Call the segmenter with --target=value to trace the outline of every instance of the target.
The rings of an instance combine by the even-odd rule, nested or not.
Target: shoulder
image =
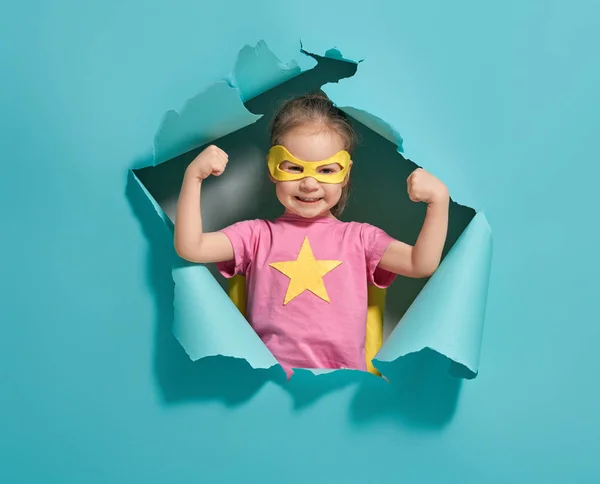
[[[258,240],[268,229],[268,222],[262,219],[249,219],[232,223],[219,231],[222,232],[231,237],[238,237],[245,240]]]
[[[387,246],[393,239],[386,231],[372,224],[364,222],[349,222],[348,225],[350,233],[358,239],[367,254],[371,254],[376,252],[383,246]]]
[[[358,222],[352,221],[350,222],[339,222],[344,225],[348,231],[359,234],[362,236],[376,236],[386,232],[376,226],[365,222]]]
[[[262,228],[266,226],[267,221],[260,219],[250,219],[246,220],[243,220],[235,222],[227,226],[223,230],[254,230]]]
[[[378,227],[369,223],[364,222],[359,224],[362,232],[366,234],[377,234],[384,233],[385,231]]]

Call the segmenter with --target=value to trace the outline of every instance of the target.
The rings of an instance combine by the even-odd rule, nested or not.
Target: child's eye
[[[302,173],[303,169],[300,166],[287,162],[283,164],[282,163],[281,168],[282,170],[287,172],[294,173]]]
[[[331,174],[336,173],[341,170],[339,169],[342,167],[334,166],[327,166],[329,167],[325,167],[319,170],[321,174]]]

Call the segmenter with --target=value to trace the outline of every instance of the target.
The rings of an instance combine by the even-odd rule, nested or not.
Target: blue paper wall
[[[600,66],[595,62],[600,8],[596,2],[506,2],[492,6],[473,1],[450,4],[440,1],[349,6],[343,2],[205,4],[201,2],[109,2],[29,2],[7,6],[0,21],[1,199],[4,208],[0,356],[0,482],[332,482],[364,482],[369,478],[407,482],[526,483],[597,482],[600,478],[598,434],[600,430],[597,342],[600,336],[596,303],[598,263],[597,128],[600,123]],[[335,96],[359,96],[370,111],[392,123],[402,134],[406,155],[446,181],[456,201],[484,211],[494,230],[494,257],[479,377],[462,384],[452,412],[439,410],[447,388],[432,386],[436,373],[430,370],[398,396],[379,382],[360,387],[344,386],[299,409],[286,391],[233,363],[208,383],[203,375],[215,369],[211,361],[192,367],[168,331],[156,323],[171,309],[170,274],[146,240],[159,238],[134,213],[127,194],[127,169],[149,164],[154,136],[164,114],[231,72],[239,49],[263,38],[281,59],[306,62],[297,50],[302,37],[306,47],[336,45],[348,58],[366,58],[351,83],[337,86]],[[313,388],[299,380],[295,391],[308,397]],[[245,383],[234,391],[227,383],[243,375]],[[192,386],[202,376],[202,388]]]

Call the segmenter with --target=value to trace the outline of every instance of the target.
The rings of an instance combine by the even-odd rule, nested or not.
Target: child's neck
[[[284,212],[283,217],[288,218],[307,220],[307,221],[323,219],[330,219],[337,220],[335,216],[329,211],[323,213],[312,217],[304,217],[300,215],[294,213],[286,209]]]

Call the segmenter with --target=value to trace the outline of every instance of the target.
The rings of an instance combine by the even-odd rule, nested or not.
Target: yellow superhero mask
[[[307,177],[314,177],[318,182],[335,184],[343,182],[348,172],[351,162],[349,153],[344,150],[339,151],[331,157],[325,160],[306,162],[295,157],[284,147],[280,145],[275,145],[269,150],[268,159],[268,165],[271,175],[275,180],[282,181],[289,181],[298,180]],[[294,166],[294,171],[285,171],[280,168],[281,164],[286,161],[292,163],[301,169],[298,171]],[[321,168],[333,164],[338,164],[342,169],[330,173],[321,171]]]

